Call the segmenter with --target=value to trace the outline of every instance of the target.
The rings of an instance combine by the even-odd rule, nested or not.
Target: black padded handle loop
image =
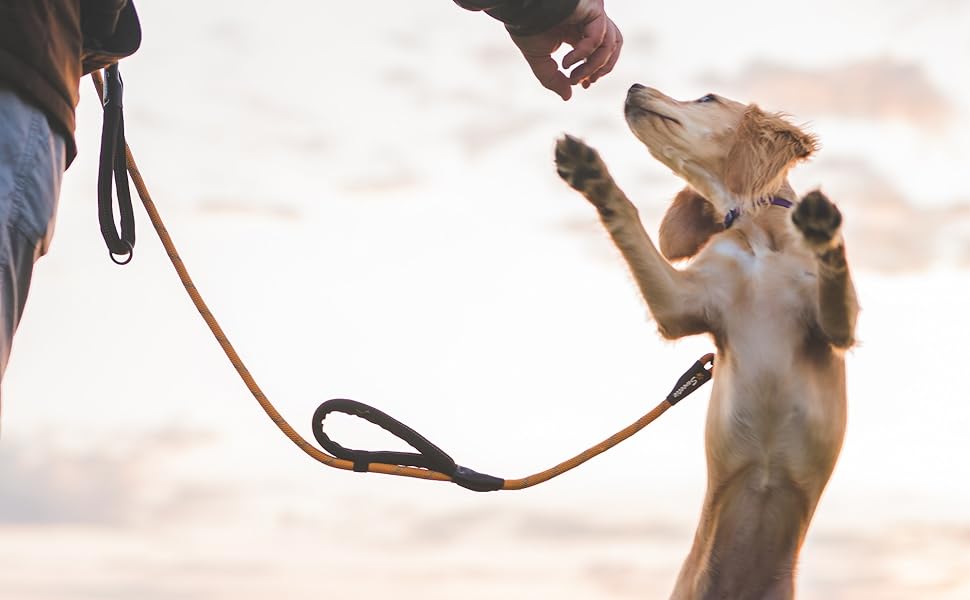
[[[457,465],[449,455],[414,430],[379,410],[363,403],[348,399],[331,399],[320,405],[314,413],[311,427],[313,434],[320,446],[337,458],[353,462],[355,471],[366,472],[370,464],[376,463],[423,468],[449,476],[454,483],[474,491],[492,491],[500,489],[505,484],[503,479],[485,474]],[[331,439],[323,430],[324,421],[328,414],[337,412],[361,418],[380,427],[414,448],[416,453],[392,451],[367,451],[346,448]]]
[[[312,428],[314,436],[322,447],[336,457],[354,462],[379,463],[418,467],[440,472],[450,476],[457,470],[457,464],[449,455],[414,430],[379,410],[363,403],[348,399],[331,399],[320,405],[314,413]],[[326,415],[337,412],[361,418],[385,430],[414,448],[418,453],[391,451],[368,451],[345,448],[330,438],[322,429]]]
[[[130,261],[135,241],[135,228],[126,161],[126,145],[123,112],[123,85],[117,63],[105,69],[105,86],[103,123],[98,178],[98,213],[101,231],[113,261],[119,264],[125,264]],[[120,232],[115,222],[113,193],[115,189],[117,194],[120,223]],[[129,258],[115,259],[116,256]]]

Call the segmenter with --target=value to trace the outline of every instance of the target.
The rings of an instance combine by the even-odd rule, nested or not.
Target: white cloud
[[[961,266],[970,265],[970,199],[956,200],[948,206],[934,207],[925,206],[906,197],[863,158],[821,160],[811,168],[815,178],[823,183],[822,188],[843,212],[847,244],[851,262],[858,267],[885,272],[902,272],[920,270],[942,264]]]
[[[215,497],[225,501],[232,491],[214,484],[206,486],[184,481],[165,481],[163,475],[165,461],[178,459],[211,438],[208,434],[174,428],[155,430],[138,438],[84,449],[68,448],[56,438],[36,438],[29,441],[5,439],[0,450],[0,524],[37,525],[95,525],[116,526],[175,517],[188,518],[209,507]]]
[[[729,79],[712,76],[703,78],[717,89],[751,100],[775,110],[779,108],[797,115],[813,115],[828,114],[867,119],[896,119],[919,126],[938,127],[951,115],[952,110],[944,94],[933,85],[922,66],[916,63],[880,58],[850,63],[828,68],[802,68],[782,63],[760,62],[750,64],[735,77]]]

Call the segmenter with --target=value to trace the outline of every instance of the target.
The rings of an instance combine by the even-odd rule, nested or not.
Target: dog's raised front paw
[[[558,174],[573,188],[585,194],[593,189],[594,185],[605,180],[608,176],[606,168],[596,151],[577,138],[566,134],[556,142],[555,159]]]
[[[842,223],[842,215],[836,206],[821,192],[817,190],[809,193],[804,196],[792,214],[792,220],[797,229],[802,233],[807,243],[816,250],[824,250],[840,243],[839,231]]]

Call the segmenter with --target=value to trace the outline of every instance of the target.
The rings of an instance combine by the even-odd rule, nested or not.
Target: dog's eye
[[[707,94],[696,100],[696,102],[701,103],[703,103],[717,101],[717,97],[713,94]]]

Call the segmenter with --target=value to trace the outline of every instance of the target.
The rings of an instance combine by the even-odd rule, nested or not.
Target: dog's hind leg
[[[662,335],[671,339],[710,331],[706,322],[702,298],[703,287],[696,280],[694,274],[675,269],[663,258],[644,230],[636,208],[618,187],[597,152],[576,138],[567,135],[558,141],[555,154],[558,173],[569,185],[584,195],[596,208],[604,225],[627,262],[657,324]]]
[[[855,342],[854,332],[859,309],[855,290],[849,273],[841,230],[842,217],[840,211],[824,194],[816,190],[804,196],[792,214],[793,222],[817,257],[818,273],[818,314],[819,324],[826,337],[835,348],[849,349]]]
[[[678,578],[671,600],[719,600],[723,599],[790,600],[794,595],[795,567],[798,553],[814,507],[806,494],[792,481],[782,476],[768,478],[757,466],[749,466],[709,492],[693,546]]]

